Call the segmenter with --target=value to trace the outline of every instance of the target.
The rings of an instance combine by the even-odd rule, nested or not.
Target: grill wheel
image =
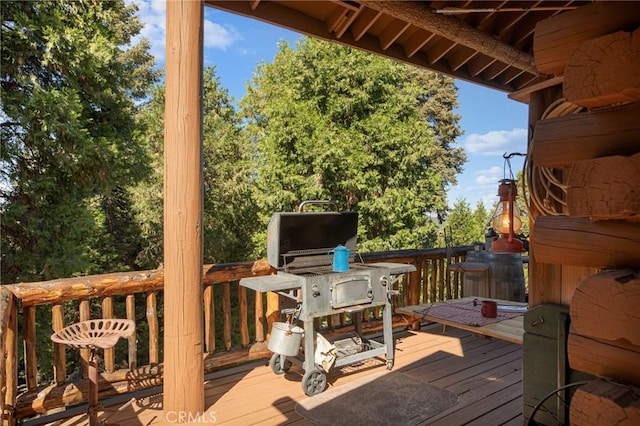
[[[291,362],[284,356],[279,355],[281,354],[274,353],[271,358],[269,364],[272,370],[276,375],[280,375],[285,374],[289,370],[291,366]],[[285,358],[283,363],[282,358]]]
[[[312,396],[323,392],[327,384],[327,379],[325,374],[321,370],[317,369],[313,369],[309,371],[306,371],[302,378],[302,384],[303,390],[307,396]]]

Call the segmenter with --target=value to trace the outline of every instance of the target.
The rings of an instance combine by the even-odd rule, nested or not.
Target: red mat
[[[496,318],[486,318],[481,315],[481,300],[479,298],[475,307],[473,301],[468,301],[453,303],[448,303],[434,306],[430,306],[416,312],[424,315],[461,324],[473,326],[483,326],[489,324],[498,322],[520,316],[525,313],[521,310],[511,310],[499,308],[497,314]]]

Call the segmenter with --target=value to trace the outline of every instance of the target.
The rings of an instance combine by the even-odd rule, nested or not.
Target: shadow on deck
[[[516,344],[476,335],[460,330],[435,324],[431,324],[416,331],[405,331],[394,335],[396,342],[395,365],[392,372],[403,372],[455,393],[459,398],[458,404],[428,420],[425,424],[450,426],[467,424],[484,425],[522,425],[522,347]],[[242,425],[256,424],[265,425],[312,425],[295,411],[296,403],[306,398],[301,385],[303,370],[295,366],[285,375],[274,375],[266,360],[212,373],[205,378],[205,416],[192,423]],[[154,394],[149,393],[134,400],[110,401],[116,403],[99,416],[106,424],[129,425],[148,425],[177,423],[180,413],[166,413],[171,417],[164,418],[161,389]],[[328,390],[351,382],[371,374],[386,371],[386,363],[377,359],[370,359],[358,365],[352,365],[332,370],[328,375]],[[86,414],[47,424],[71,426],[88,424]],[[366,387],[361,394],[366,399]],[[109,400],[103,402],[111,405]]]

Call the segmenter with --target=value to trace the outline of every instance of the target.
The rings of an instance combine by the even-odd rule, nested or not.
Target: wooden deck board
[[[458,394],[461,402],[449,410],[429,420],[428,424],[449,426],[467,424],[483,425],[522,424],[522,347],[516,344],[476,335],[463,330],[447,327],[443,334],[442,325],[430,325],[418,331],[396,334],[396,351],[393,371],[405,372]],[[294,412],[296,403],[306,397],[301,386],[302,369],[294,365],[286,375],[278,376],[273,373],[265,360],[220,371],[207,376],[205,383],[205,418],[209,424],[246,425],[285,425],[306,426],[312,424]],[[117,406],[106,411],[108,423],[123,425],[150,425],[165,424],[162,409],[162,394],[142,398],[117,412]],[[360,365],[348,366],[331,371],[328,375],[329,387],[340,386],[373,373],[385,370],[385,362],[371,358]],[[67,426],[86,424],[86,416],[79,416],[51,424]]]

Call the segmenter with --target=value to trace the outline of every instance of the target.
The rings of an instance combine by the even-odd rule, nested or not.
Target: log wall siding
[[[111,274],[57,280],[45,282],[4,285],[0,290],[0,336],[3,342],[0,360],[0,384],[5,423],[12,415],[23,418],[61,406],[82,403],[87,392],[80,391],[86,387],[86,362],[90,351],[80,351],[82,362],[81,379],[71,387],[66,356],[76,350],[52,342],[53,356],[53,384],[39,382],[43,366],[38,364],[38,353],[44,349],[36,344],[36,315],[50,314],[53,332],[65,327],[65,318],[76,318],[80,321],[98,317],[105,318],[124,317],[136,321],[136,333],[117,344],[126,350],[99,351],[103,361],[100,369],[101,397],[159,385],[162,381],[162,319],[163,277],[162,270]],[[203,271],[203,306],[205,317],[204,329],[206,353],[204,367],[207,372],[253,359],[270,356],[266,344],[271,323],[280,319],[279,297],[245,289],[237,284],[241,278],[275,273],[264,261],[207,265]],[[393,297],[394,306],[432,302],[463,296],[461,273],[449,271],[448,263],[463,261],[471,245],[449,249],[406,250],[393,252],[362,254],[365,263],[388,261],[414,264],[417,270],[395,283],[399,294]],[[347,314],[317,319],[317,327],[337,330],[352,323],[353,318]],[[381,328],[382,309],[378,307],[361,312],[365,331]],[[23,341],[25,379],[18,379],[18,340]],[[149,334],[145,353],[140,352],[140,330],[147,328]],[[18,311],[22,314],[22,330],[16,330]],[[123,301],[124,312],[115,312],[115,304]],[[216,347],[216,335],[222,335],[223,347]],[[408,326],[413,324],[399,317],[395,321]],[[18,399],[18,384],[26,390]]]

